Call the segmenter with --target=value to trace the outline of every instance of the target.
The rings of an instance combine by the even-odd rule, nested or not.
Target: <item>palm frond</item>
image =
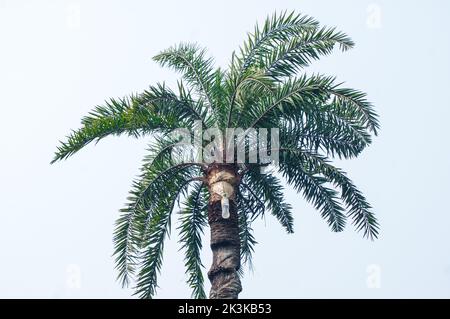
[[[360,91],[352,89],[346,88],[336,87],[332,87],[327,89],[327,90],[332,96],[334,98],[333,103],[343,111],[341,112],[345,112],[354,114],[354,118],[365,125],[370,131],[377,135],[380,125],[377,114],[374,109],[372,104],[366,99],[366,94]]]
[[[271,174],[265,174],[260,172],[258,167],[256,166],[249,169],[245,174],[245,182],[256,195],[263,200],[273,216],[275,216],[288,233],[294,233],[293,226],[292,206],[285,202],[283,192],[283,186],[277,177]]]
[[[257,216],[264,213],[260,211],[262,206],[259,206],[257,201],[252,197],[242,193],[241,191],[237,191],[237,204],[239,215],[238,215],[240,243],[241,261],[242,265],[248,264],[251,270],[252,268],[252,256],[254,252],[254,248],[257,242],[253,234],[253,230],[251,226],[252,220]],[[263,205],[262,210],[265,210]]]
[[[335,28],[330,28],[325,27],[318,29],[310,29],[292,38],[289,42],[282,43],[268,53],[263,58],[259,60],[258,68],[263,69],[266,74],[278,80],[284,77],[294,76],[300,70],[310,65],[313,60],[318,60],[321,56],[328,55],[332,52],[334,47],[338,45],[341,50],[345,51],[353,47],[354,43],[348,36],[341,32],[336,31]]]
[[[346,115],[342,115],[330,105],[322,106],[318,105],[313,112],[307,112],[299,111],[295,119],[281,119],[279,126],[280,141],[282,146],[294,146],[298,148],[323,152],[327,156],[343,158],[350,158],[358,156],[367,146],[371,144],[371,136],[363,126],[357,121]]]
[[[315,171],[315,167],[311,167],[308,162],[306,162],[291,153],[280,150],[280,157],[279,170],[286,179],[288,183],[294,187],[297,191],[302,193],[307,201],[312,203],[321,213],[322,218],[324,218],[333,231],[338,232],[342,231],[345,227],[346,219],[342,205],[339,203],[338,194],[335,190],[327,186],[328,180]]]
[[[304,75],[298,78],[291,79],[280,85],[274,93],[266,96],[264,100],[257,104],[250,110],[241,114],[241,118],[253,119],[248,127],[270,127],[278,124],[281,119],[298,121],[304,115],[313,115],[318,116],[320,112],[328,114],[330,119],[343,121],[352,122],[353,128],[357,128],[358,133],[364,140],[371,136],[363,131],[368,130],[376,135],[379,128],[378,116],[375,112],[371,103],[366,100],[364,93],[356,90],[344,88],[335,83],[335,78],[321,75],[316,75],[308,76]]]
[[[271,95],[265,96],[261,103],[256,105],[246,114],[241,114],[241,117],[249,118],[251,122],[247,123],[250,128],[255,127],[271,127],[278,122],[281,116],[286,117],[290,116],[297,119],[299,111],[306,111],[305,107],[312,104],[325,103],[329,97],[329,93],[325,89],[334,87],[334,78],[320,75],[314,75],[310,76],[304,75],[298,78],[292,79],[283,84],[278,86],[277,90]]]
[[[253,109],[254,105],[257,105],[262,98],[275,92],[276,88],[276,83],[273,78],[259,71],[250,70],[243,81],[236,87],[236,93],[234,103],[234,112],[238,114],[245,114]],[[243,120],[241,117],[237,117],[234,122],[230,121],[228,127],[234,126],[239,126]],[[227,87],[227,91],[231,88]]]
[[[259,217],[264,215],[266,207],[265,206],[264,199],[257,196],[250,186],[246,184],[247,179],[245,176],[244,179],[240,184],[239,191],[241,197],[243,208],[247,214],[251,217],[250,220],[252,221]]]
[[[206,50],[201,48],[195,44],[183,43],[161,52],[157,55],[153,57],[153,60],[159,63],[163,66],[168,66],[181,73],[182,73],[183,77],[207,103],[210,108],[214,108],[216,104],[213,91],[215,78],[216,74],[213,70],[213,58],[206,58]]]
[[[199,174],[197,165],[193,163],[185,163],[177,164],[177,159],[173,157],[173,148],[178,145],[175,141],[168,139],[161,138],[156,140],[150,147],[149,152],[151,154],[145,157],[139,178],[133,182],[132,189],[128,198],[128,202],[125,207],[121,210],[123,214],[116,223],[116,227],[114,239],[116,268],[119,272],[118,278],[122,283],[122,285],[128,285],[136,267],[136,261],[139,250],[144,240],[152,221],[154,212],[160,204],[162,198],[167,198],[171,191],[176,200],[183,187],[181,187],[186,181],[190,181]],[[167,206],[166,209],[173,210],[173,207]]]
[[[293,13],[295,12],[287,13],[286,11],[279,14],[275,13],[272,17],[267,18],[262,28],[257,25],[253,34],[249,34],[247,40],[241,48],[239,54],[233,53],[233,57],[227,82],[229,89],[229,101],[227,123],[227,128],[231,124],[233,112],[237,95],[239,90],[238,89],[247,76],[251,75],[254,72],[248,72],[255,62],[259,61],[270,52],[278,47],[280,43],[288,42],[292,37],[302,33],[306,30],[312,30],[318,28],[318,23],[313,19],[307,16]]]
[[[272,17],[268,17],[263,24],[262,28],[256,25],[254,32],[248,35],[247,41],[241,47],[239,55],[234,55],[231,67],[231,72],[238,72],[237,74],[233,74],[238,80],[255,62],[259,62],[267,53],[276,48],[282,43],[288,42],[293,38],[307,31],[315,30],[318,26],[318,22],[312,18],[305,15],[297,14],[293,12],[288,13],[285,11],[280,14],[275,13]]]
[[[306,161],[319,172],[323,174],[330,182],[341,189],[341,196],[348,209],[348,214],[352,219],[357,231],[363,231],[363,235],[368,238],[373,239],[378,237],[379,228],[379,224],[375,216],[371,210],[371,205],[369,204],[364,196],[342,170],[331,165],[328,159],[325,157],[315,153],[306,151],[301,151],[296,154],[304,159],[302,161]]]
[[[187,198],[184,204],[184,208],[180,211],[181,217],[181,223],[179,227],[180,235],[179,243],[183,244],[181,248],[185,250],[185,262],[186,272],[188,275],[187,283],[192,290],[192,297],[198,299],[205,299],[206,295],[203,284],[204,283],[204,279],[202,271],[203,267],[200,255],[202,247],[202,241],[203,229],[207,224],[207,195],[204,191],[205,189],[202,183],[197,183]]]
[[[157,286],[157,277],[162,265],[162,257],[165,239],[170,230],[171,213],[167,208],[170,204],[168,199],[164,199],[154,210],[145,241],[142,248],[144,252],[140,258],[141,267],[137,279],[135,294],[136,295],[143,299],[151,299],[155,294]]]
[[[82,127],[68,136],[66,142],[62,142],[58,148],[52,163],[65,159],[72,155],[93,141],[98,141],[109,135],[116,135],[127,134],[134,137],[139,137],[146,134],[161,132],[168,132],[181,126],[191,126],[197,120],[202,120],[202,116],[196,111],[197,105],[184,90],[180,90],[180,96],[178,96],[163,85],[159,85],[145,90],[142,94],[134,95],[120,99],[112,99],[106,102],[104,106],[98,106],[86,116],[82,120]]]

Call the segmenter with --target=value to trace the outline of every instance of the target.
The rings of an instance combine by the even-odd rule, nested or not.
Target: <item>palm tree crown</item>
[[[140,175],[134,182],[122,214],[118,219],[114,235],[116,268],[123,286],[135,281],[137,296],[151,299],[157,286],[157,276],[161,268],[163,247],[171,226],[171,213],[180,205],[179,241],[185,253],[187,281],[193,292],[193,297],[205,298],[201,260],[202,234],[208,223],[209,184],[205,177],[213,165],[196,160],[180,162],[173,156],[184,149],[170,133],[180,127],[196,129],[239,127],[250,128],[279,128],[279,163],[271,166],[278,174],[262,169],[268,163],[230,163],[239,179],[236,188],[235,202],[237,206],[241,262],[249,262],[256,242],[251,229],[251,222],[269,212],[274,215],[289,234],[293,232],[292,206],[285,201],[281,177],[317,209],[334,232],[342,231],[348,218],[366,238],[377,238],[379,227],[370,205],[345,172],[331,164],[331,158],[349,159],[359,155],[377,133],[379,126],[377,115],[363,93],[353,89],[345,88],[332,77],[318,74],[308,75],[302,72],[311,62],[331,53],[337,45],[344,52],[355,45],[348,36],[332,28],[320,27],[317,21],[307,16],[284,12],[269,17],[262,26],[257,26],[237,53],[233,53],[229,69],[214,68],[212,59],[207,57],[206,51],[193,44],[181,44],[163,51],[154,57],[155,61],[180,73],[183,77],[175,91],[162,84],[153,85],[140,94],[106,101],[103,106],[98,106],[81,121],[81,128],[72,132],[58,148],[52,163],[67,158],[88,144],[110,135],[151,136],[148,154],[144,159]]]

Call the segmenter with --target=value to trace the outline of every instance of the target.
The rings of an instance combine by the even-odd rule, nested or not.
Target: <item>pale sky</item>
[[[448,124],[450,109],[448,95],[450,83],[449,1],[316,1],[122,1],[0,0],[0,96],[1,114],[0,137],[0,297],[79,298],[130,298],[133,290],[120,288],[114,269],[112,235],[114,224],[145,153],[146,140],[112,137],[89,146],[66,162],[49,165],[59,140],[79,125],[82,116],[109,97],[121,97],[162,80],[174,85],[178,75],[153,63],[151,57],[163,49],[180,42],[195,42],[207,47],[219,66],[227,66],[233,50],[237,49],[256,22],[277,10],[288,9],[311,15],[325,25],[336,26],[354,39],[356,48],[346,53],[336,53],[314,64],[310,70],[336,76],[348,86],[365,91],[380,115],[382,133],[358,159],[339,163],[369,199],[381,223],[381,238],[374,243],[362,238],[350,224],[343,233],[332,233],[317,211],[292,190],[285,191],[295,211],[295,234],[287,235],[271,215],[255,223],[255,235],[259,242],[254,258],[255,271],[245,273],[241,298],[450,298],[450,210],[448,202],[450,186],[450,158]],[[166,247],[157,298],[185,298],[190,296],[175,226]],[[205,237],[203,259],[207,271],[211,261],[208,241]]]

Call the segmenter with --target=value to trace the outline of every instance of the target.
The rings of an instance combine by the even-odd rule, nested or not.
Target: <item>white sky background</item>
[[[450,154],[448,138],[450,68],[449,1],[439,1],[194,1],[46,1],[0,0],[0,297],[32,297],[55,298],[82,297],[131,297],[132,290],[122,289],[115,279],[112,239],[113,225],[144,155],[146,142],[123,137],[105,139],[95,147],[91,145],[66,162],[49,166],[58,141],[80,125],[80,118],[106,98],[123,96],[164,80],[173,85],[179,76],[150,60],[157,52],[181,41],[195,41],[208,48],[220,66],[227,66],[233,49],[237,49],[253,26],[277,9],[294,9],[317,18],[322,24],[334,26],[350,35],[356,43],[356,48],[346,53],[337,53],[314,64],[312,70],[336,76],[348,86],[366,91],[381,117],[381,134],[359,159],[341,163],[372,204],[381,223],[381,238],[374,242],[367,241],[349,225],[343,233],[332,233],[316,211],[292,190],[287,191],[287,199],[295,208],[295,234],[287,235],[271,215],[255,223],[255,235],[259,241],[254,259],[255,271],[243,279],[243,298],[337,298],[450,297],[450,214],[448,202],[450,186]],[[177,233],[173,228],[171,240],[167,242],[158,297],[182,298],[191,296],[185,280],[182,252],[178,252]],[[204,264],[208,270],[211,259],[208,242],[205,237]]]

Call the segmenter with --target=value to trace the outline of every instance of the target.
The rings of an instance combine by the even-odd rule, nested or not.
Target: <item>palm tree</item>
[[[154,60],[181,73],[182,77],[175,92],[162,84],[151,86],[142,93],[118,99],[110,99],[83,118],[81,128],[72,132],[58,148],[52,163],[69,157],[90,143],[110,135],[149,136],[151,141],[138,178],[134,182],[126,205],[117,221],[114,235],[116,268],[123,286],[135,281],[135,293],[144,299],[154,296],[162,260],[164,241],[170,230],[172,212],[180,205],[179,241],[184,251],[187,280],[194,298],[206,298],[200,254],[204,229],[209,224],[213,259],[208,275],[212,285],[209,298],[237,298],[242,289],[240,279],[243,263],[250,263],[255,243],[251,223],[267,213],[273,214],[289,234],[293,232],[292,206],[285,202],[281,177],[317,209],[334,232],[343,231],[347,217],[366,238],[377,238],[379,226],[369,204],[345,172],[331,164],[331,158],[349,159],[359,155],[379,129],[378,116],[361,91],[342,87],[332,76],[301,73],[311,62],[331,53],[336,45],[344,52],[355,45],[347,35],[332,28],[320,27],[317,21],[307,16],[286,12],[268,17],[262,26],[257,26],[237,53],[233,53],[229,69],[214,68],[212,59],[207,57],[204,49],[192,44],[180,44],[155,55]],[[278,128],[279,146],[268,151],[279,153],[279,162],[241,163],[234,154],[231,162],[206,162],[189,155],[190,160],[179,161],[180,157],[196,153],[170,133],[177,128],[188,128],[195,131],[213,128],[223,130],[230,127],[259,128]],[[225,156],[231,141],[224,138],[214,151]],[[246,156],[256,145],[247,145]],[[227,193],[219,192],[217,185],[227,189]],[[230,216],[222,215],[228,207]]]

